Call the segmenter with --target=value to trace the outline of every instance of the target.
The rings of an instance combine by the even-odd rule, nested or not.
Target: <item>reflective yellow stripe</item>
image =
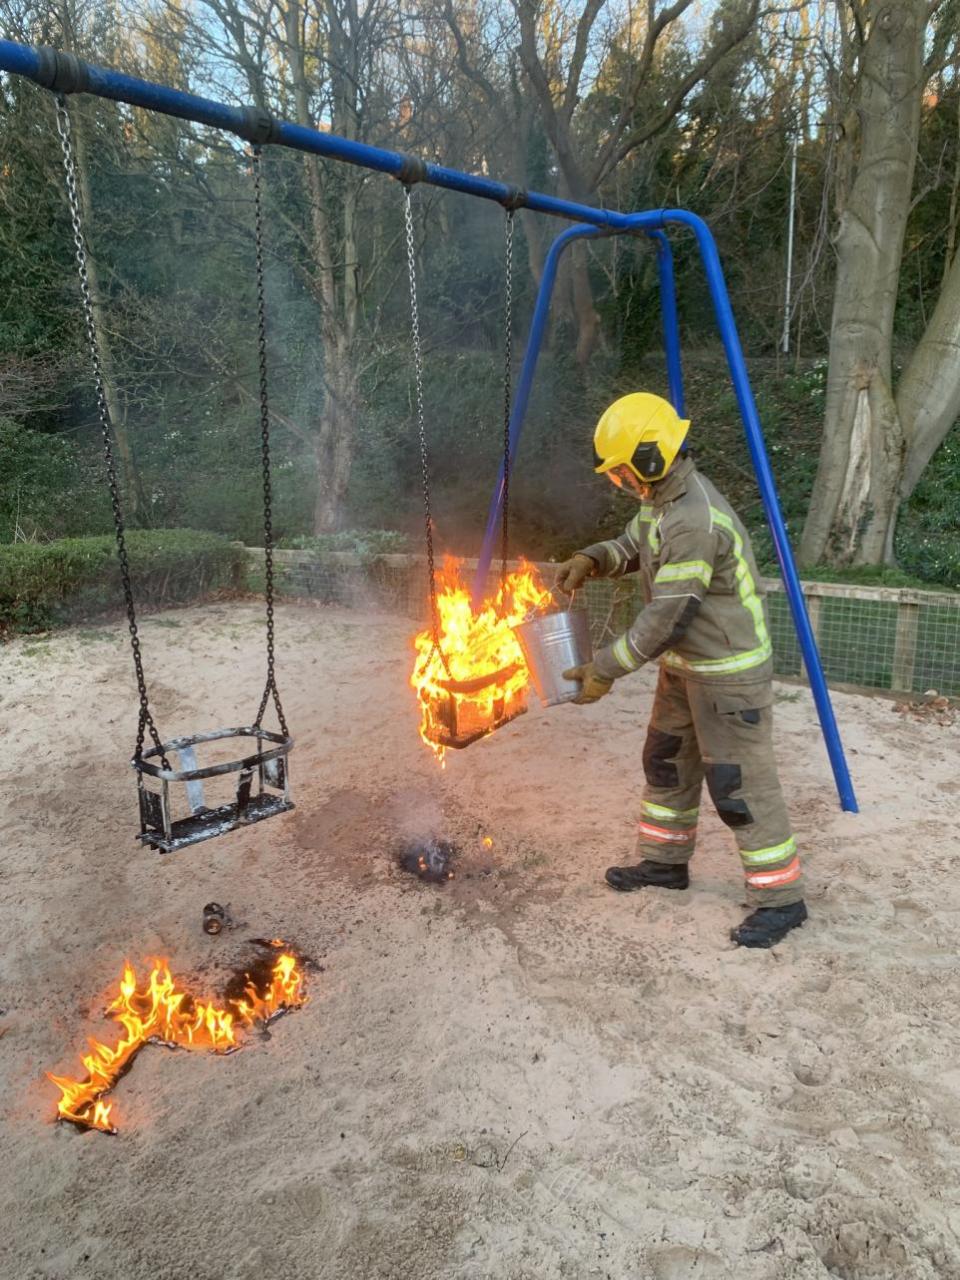
[[[740,854],[743,864],[751,866],[762,866],[791,857],[797,853],[796,839],[792,835],[788,840],[778,845],[754,851],[741,850]]]
[[[695,661],[689,661],[672,652],[663,655],[663,661],[668,665],[696,673],[713,674],[726,674],[749,670],[768,661],[772,655],[772,646],[766,624],[763,608],[751,571],[744,555],[743,540],[729,516],[711,506],[710,512],[713,523],[722,528],[731,536],[736,563],[735,575],[740,602],[751,615],[758,644],[755,648],[719,659]]]
[[[608,540],[601,544],[608,556],[612,556],[615,562],[612,567],[615,570],[628,561],[630,557],[625,549],[620,543],[615,540]]]
[[[768,638],[760,647],[721,659],[697,661],[688,661],[672,651],[665,652],[662,659],[664,663],[687,671],[720,674],[746,670],[764,664],[772,655],[772,646]]]
[[[662,566],[656,575],[655,582],[673,582],[694,579],[702,582],[705,587],[709,587],[713,573],[713,567],[706,562],[701,560],[696,561],[676,562]]]
[[[651,520],[648,532],[648,544],[653,554],[658,555],[661,548],[660,522],[656,520]]]
[[[640,664],[633,657],[630,652],[627,641],[627,635],[623,634],[612,646],[612,654],[621,667],[626,671],[635,671]]]
[[[629,524],[627,530],[628,534],[639,544],[641,533],[641,525],[645,523],[651,523],[654,519],[654,514],[652,505],[642,505],[638,513]]]
[[[649,816],[655,818],[677,821],[696,821],[699,815],[699,806],[691,809],[679,810],[649,801],[643,801],[641,807],[643,812]]]
[[[738,593],[741,603],[752,616],[756,635],[760,648],[770,644],[762,603],[756,588],[755,582],[743,552],[743,540],[730,517],[711,506],[710,511],[713,522],[728,532],[732,538],[734,553],[737,561],[736,574]]]

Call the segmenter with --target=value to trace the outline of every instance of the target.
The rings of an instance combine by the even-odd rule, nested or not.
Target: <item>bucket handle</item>
[[[569,592],[562,592],[555,584],[550,588],[551,594],[555,597],[562,606],[562,610],[572,609],[575,605],[576,599],[580,588],[576,588]]]

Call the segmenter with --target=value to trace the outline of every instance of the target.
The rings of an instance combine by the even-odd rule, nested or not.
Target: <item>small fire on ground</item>
[[[442,764],[447,747],[461,747],[485,735],[525,711],[529,673],[513,628],[535,613],[554,605],[552,595],[543,585],[535,567],[525,562],[474,612],[470,592],[461,579],[461,561],[448,556],[437,576],[437,594],[440,652],[436,647],[429,627],[415,637],[416,659],[410,682],[419,695],[421,710],[420,734]]]
[[[102,1099],[132,1064],[134,1057],[146,1044],[201,1049],[223,1054],[239,1049],[241,1033],[257,1024],[263,1025],[305,1002],[304,975],[296,956],[287,951],[279,939],[267,944],[274,952],[239,975],[222,1007],[196,999],[174,981],[167,960],[157,959],[141,987],[131,964],[125,964],[116,997],[109,1004],[105,1013],[122,1026],[124,1034],[113,1047],[91,1038],[89,1051],[81,1060],[87,1075],[82,1079],[47,1075],[61,1091],[57,1117],[83,1127],[114,1133],[118,1131],[111,1117],[112,1105]]]
[[[446,840],[431,838],[407,843],[400,848],[399,858],[401,868],[426,882],[442,884],[453,878],[452,862],[458,851],[455,845]]]

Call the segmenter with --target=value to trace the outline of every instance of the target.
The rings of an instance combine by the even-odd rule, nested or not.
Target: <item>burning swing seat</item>
[[[533,616],[555,608],[552,594],[539,583],[535,568],[527,563],[506,574],[496,594],[475,607],[460,577],[460,562],[450,557],[434,579],[431,603],[431,625],[415,637],[416,658],[410,680],[420,703],[420,736],[442,762],[447,749],[463,749],[498,730],[526,712],[531,673],[517,628]]]
[[[450,560],[440,572],[442,590],[438,590],[430,496],[430,467],[426,433],[415,241],[410,186],[404,185],[404,207],[415,398],[423,497],[430,627],[415,639],[418,655],[411,681],[418,694],[421,710],[420,735],[442,762],[447,749],[463,749],[503,727],[527,711],[528,675],[524,656],[512,629],[532,613],[552,605],[552,596],[537,583],[531,566],[524,565],[518,573],[508,574],[509,531],[510,426],[512,403],[513,253],[515,208],[507,205],[505,225],[503,342],[503,488],[500,586],[495,596],[475,606],[459,579],[458,562]]]
[[[522,669],[520,663],[512,663],[507,667],[466,680],[449,679],[438,681],[438,688],[427,701],[430,742],[442,748],[463,749],[509,723],[527,711],[526,689],[509,688],[510,682]]]
[[[420,736],[442,761],[446,749],[461,750],[504,727],[527,712],[527,675],[522,663],[512,663],[507,666],[469,679],[443,679],[421,686],[418,691],[421,707]]]

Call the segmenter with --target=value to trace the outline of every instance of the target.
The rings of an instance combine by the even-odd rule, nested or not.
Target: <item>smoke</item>
[[[444,828],[444,818],[441,806],[435,794],[424,790],[410,789],[392,797],[390,805],[392,824],[401,843],[438,841]]]
[[[440,835],[444,820],[440,804],[434,796],[424,791],[409,790],[395,797],[391,804],[391,816],[398,836],[397,847],[398,862],[404,870],[430,883],[444,883],[453,876],[452,863],[458,851],[454,844]]]

